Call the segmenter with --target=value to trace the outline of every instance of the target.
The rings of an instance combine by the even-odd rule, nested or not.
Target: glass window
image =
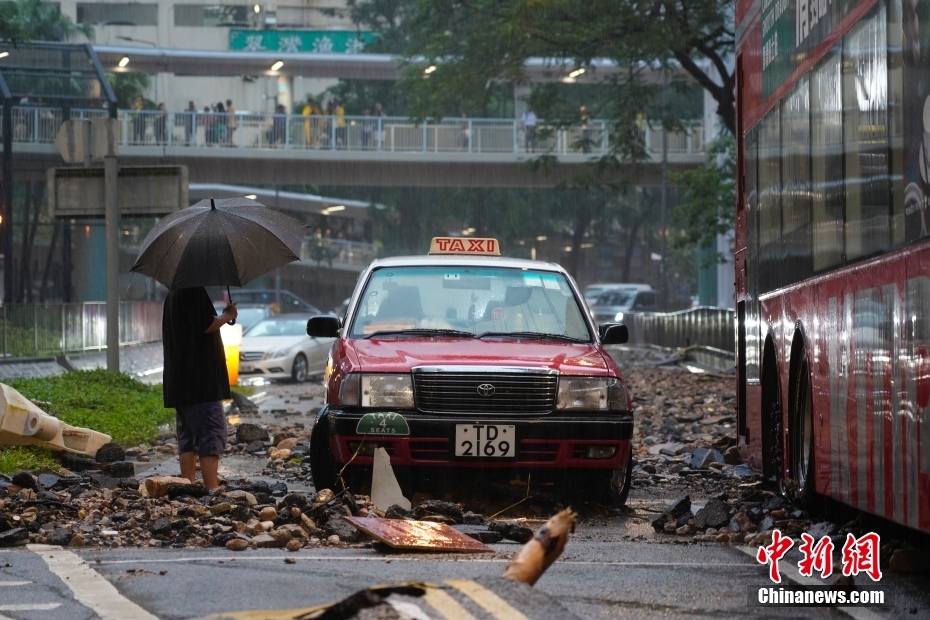
[[[781,138],[779,109],[776,107],[763,118],[759,125],[759,152],[758,175],[760,256],[759,260],[760,284],[761,292],[771,291],[781,285],[783,272],[782,229],[782,202],[781,163],[780,144]]]
[[[746,377],[748,382],[759,383],[759,365],[761,353],[759,343],[760,324],[759,317],[759,305],[758,264],[759,256],[758,213],[759,209],[757,185],[758,179],[758,129],[753,128],[745,137],[744,143],[747,241],[746,289],[748,300],[745,322],[746,354]]]
[[[174,4],[174,26],[187,27],[250,26],[249,18],[252,5],[189,4]]]
[[[360,297],[351,330],[352,337],[362,337],[381,332],[403,333],[421,330],[457,330],[469,336],[528,332],[567,337],[581,341],[591,341],[591,335],[583,318],[583,311],[564,275],[558,273],[510,268],[450,267],[400,267],[379,269],[373,273]]]
[[[158,4],[122,3],[77,3],[77,23],[100,25],[158,26]]]
[[[860,23],[845,37],[842,70],[843,88],[846,166],[846,258],[850,261],[879,254],[890,249],[890,194],[888,148],[887,52],[886,45],[885,12],[882,8],[875,16]]]
[[[901,247],[905,242],[905,137],[904,117],[905,113],[904,98],[904,67],[902,9],[901,0],[894,0],[888,3],[888,94],[889,116],[889,137],[891,149],[890,171],[892,196],[891,208],[892,247]]]
[[[840,54],[832,54],[813,72],[811,86],[811,116],[812,199],[813,205],[813,271],[819,272],[842,264],[844,251],[844,212],[843,131]]]
[[[808,77],[800,79],[791,93],[783,101],[781,107],[782,139],[782,170],[783,192],[782,196],[783,216],[783,250],[785,255],[782,284],[788,284],[800,281],[810,276],[812,267],[811,228],[810,125],[810,98]]]

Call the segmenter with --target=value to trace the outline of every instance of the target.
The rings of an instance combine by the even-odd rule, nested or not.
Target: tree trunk
[[[642,223],[642,219],[636,219],[633,224],[627,236],[628,240],[622,266],[622,282],[631,282],[630,275],[632,259],[634,253],[637,237]]]

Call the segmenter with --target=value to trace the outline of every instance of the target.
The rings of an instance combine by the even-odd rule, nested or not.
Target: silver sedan
[[[298,383],[306,381],[308,377],[323,374],[329,351],[335,339],[329,338],[314,338],[307,335],[306,330],[307,321],[311,315],[294,314],[265,318],[257,322],[244,333],[240,349],[240,361],[239,374],[246,381],[257,378],[266,379],[290,379]]]

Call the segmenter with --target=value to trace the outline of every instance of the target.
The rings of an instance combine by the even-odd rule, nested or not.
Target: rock
[[[275,508],[270,506],[266,506],[260,510],[258,514],[258,518],[262,521],[273,521],[278,518],[278,513]]]
[[[99,469],[99,465],[95,460],[68,453],[62,453],[60,457],[61,465],[66,469],[77,472],[94,470]]]
[[[282,498],[277,507],[279,511],[284,511],[289,508],[298,508],[302,513],[311,511],[312,506],[307,497],[301,493],[289,493]]]
[[[724,463],[724,456],[718,451],[714,449],[701,448],[693,451],[690,461],[690,465],[691,469],[705,469],[709,467],[711,463]]]
[[[729,511],[729,507],[725,502],[715,499],[710,499],[705,506],[696,513],[694,518],[695,526],[698,530],[702,530],[706,528],[719,528],[730,523]]]
[[[269,439],[269,435],[267,431],[258,425],[249,423],[241,423],[236,430],[236,443],[244,443],[249,444],[255,441],[266,441]]]
[[[674,530],[677,535],[686,535],[690,534],[691,530],[690,526],[686,524],[679,527],[678,527]]]
[[[757,474],[750,469],[748,465],[744,464],[738,464],[740,465],[728,466],[723,469],[724,474],[728,477],[735,478],[755,478]]]
[[[121,461],[125,461],[126,457],[126,453],[124,449],[117,444],[111,442],[104,445],[99,448],[95,456],[95,460],[99,463],[111,463]]]
[[[210,510],[205,506],[198,504],[191,504],[177,511],[178,516],[198,518],[210,513]]]
[[[782,497],[778,496],[772,496],[765,501],[762,506],[763,510],[773,511],[776,510],[780,510],[784,508],[786,503]]]
[[[246,550],[249,546],[249,542],[241,538],[234,538],[226,542],[225,547],[230,550],[235,551],[242,551]]]
[[[254,414],[259,412],[259,408],[258,405],[243,395],[232,391],[231,396],[234,404],[241,414]],[[238,435],[238,429],[237,431],[237,437]]]
[[[276,496],[283,496],[287,494],[288,490],[287,484],[281,481],[277,481],[270,486],[270,491],[271,495]]]
[[[67,546],[70,542],[74,534],[69,530],[62,528],[56,528],[47,535],[47,544],[62,546]]]
[[[184,483],[172,483],[167,485],[166,493],[169,498],[173,500],[183,496],[189,496],[195,498],[204,497],[210,493],[206,487],[200,484],[192,484],[188,481]]]
[[[295,552],[300,550],[301,546],[300,540],[292,540],[287,543],[285,547],[287,551],[291,552]]]
[[[653,520],[651,524],[655,531],[659,532],[664,530],[664,524],[670,522],[674,523],[681,516],[690,510],[691,506],[691,502],[689,494],[684,496],[673,503],[661,514],[657,518]]]
[[[76,548],[81,548],[85,546],[85,539],[83,535],[77,532],[72,538],[67,547]]]
[[[251,453],[259,453],[265,451],[265,442],[261,441],[254,441],[247,444],[246,448],[246,452]]]
[[[651,474],[655,474],[657,473],[657,469],[654,464],[648,463],[642,465],[642,470],[647,473]]]
[[[11,482],[13,484],[25,489],[30,489],[34,490],[37,489],[37,480],[33,475],[27,472],[19,472],[13,476]]]
[[[234,506],[232,510],[227,515],[228,518],[236,522],[246,522],[251,518],[252,512],[248,506],[239,504]]]
[[[128,461],[120,460],[121,461],[109,462],[105,462],[101,464],[101,470],[105,473],[116,478],[126,478],[133,477],[135,474],[134,464]]]
[[[501,533],[503,538],[517,542],[522,544],[528,542],[532,539],[534,534],[532,530],[514,521],[491,521],[486,525],[490,530]]]
[[[238,533],[232,531],[230,532],[222,532],[213,537],[211,541],[212,545],[218,547],[223,547],[231,540],[238,537]]]
[[[273,435],[271,439],[272,444],[276,445],[283,441],[292,436],[286,432],[278,432]]]
[[[229,502],[221,502],[216,504],[215,504],[209,508],[212,515],[217,516],[233,511],[234,505]]]
[[[745,512],[738,512],[733,518],[739,528],[739,532],[748,533],[755,529],[755,525],[750,518]]]
[[[770,516],[766,516],[758,523],[758,530],[764,533],[773,531],[775,520]]]
[[[684,444],[678,443],[661,443],[649,447],[647,451],[651,455],[656,455],[663,454],[669,456],[675,456],[687,450],[687,448]]]
[[[469,525],[476,525],[483,524],[485,521],[483,515],[474,513],[470,511],[463,514],[463,520],[464,524]]]
[[[341,541],[339,536],[337,535],[332,535],[328,537],[327,536],[326,542],[330,544],[339,544]]]
[[[22,541],[26,541],[29,537],[29,531],[25,528],[20,527],[8,530],[0,534],[0,548],[13,546]]]
[[[269,454],[269,458],[273,460],[286,459],[290,456],[290,449],[272,449]]]
[[[297,438],[286,438],[278,443],[276,447],[280,450],[285,450],[283,449],[292,450],[297,446],[298,442]]]
[[[731,542],[730,541],[731,535],[730,533],[723,532],[725,533],[719,533],[715,538],[716,542],[727,543]]]
[[[57,476],[47,473],[43,473],[38,476],[38,484],[46,489],[51,489],[62,479]]]
[[[155,498],[162,497],[167,495],[167,488],[169,484],[191,484],[188,479],[179,477],[159,476],[155,476],[144,479],[141,486],[140,491],[144,490],[145,495],[150,498]]]
[[[385,512],[385,518],[390,519],[406,519],[410,518],[410,512],[406,510],[398,504],[394,504],[389,506]]]
[[[491,530],[486,525],[464,524],[460,525],[453,525],[452,527],[467,536],[486,544],[491,544],[499,542],[504,538],[502,532]]]
[[[675,525],[678,527],[688,524],[694,517],[694,514],[690,510],[684,514],[676,520]]]
[[[313,503],[320,504],[324,504],[332,500],[335,496],[334,492],[329,489],[321,489],[313,499]]]
[[[331,511],[330,516],[323,529],[328,536],[338,536],[341,541],[354,542],[358,540],[361,534],[355,527],[344,519],[341,512]]]
[[[739,464],[741,461],[741,457],[737,446],[732,446],[725,451],[723,455],[724,457],[724,461],[726,464],[735,465]]]
[[[808,530],[808,534],[818,541],[825,536],[831,536],[836,532],[836,527],[833,523],[827,522],[820,522],[812,525]]]
[[[269,535],[273,538],[278,542],[278,547],[283,547],[293,540],[293,535],[288,529],[284,528],[279,528],[269,532]]]
[[[427,500],[413,508],[410,513],[413,518],[417,520],[422,520],[429,515],[442,515],[451,518],[457,524],[462,524],[464,520],[464,516],[460,507],[454,503],[437,500]]]
[[[258,502],[254,495],[244,490],[234,490],[232,491],[228,491],[222,495],[223,497],[236,500],[244,500],[251,506],[257,505]]]
[[[268,533],[262,533],[252,538],[252,545],[258,548],[276,548],[283,547],[286,542],[280,543],[277,538]]]
[[[672,534],[676,533],[677,529],[676,522],[670,521],[663,524],[662,530],[666,533]]]
[[[927,558],[927,554],[925,550],[898,548],[891,555],[888,567],[891,571],[902,573],[925,573],[930,572],[930,563]]]
[[[153,535],[160,536],[165,536],[171,533],[173,529],[171,520],[167,518],[161,518],[157,520],[150,526],[149,530]]]

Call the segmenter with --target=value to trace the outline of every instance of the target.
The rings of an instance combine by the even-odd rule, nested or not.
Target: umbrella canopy
[[[131,270],[153,278],[172,290],[200,286],[241,286],[276,267],[298,260],[306,226],[295,218],[246,198],[208,199],[161,219],[146,237],[136,261]]]

